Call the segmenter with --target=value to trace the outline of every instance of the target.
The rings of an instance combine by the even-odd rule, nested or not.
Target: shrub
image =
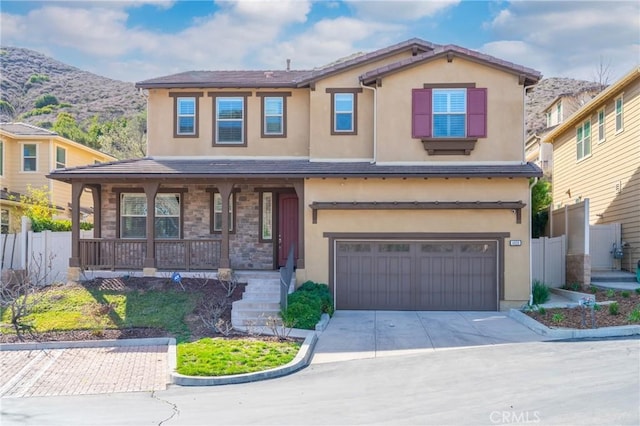
[[[610,289],[606,291],[606,296],[607,298],[611,298],[615,296],[615,291],[612,289]]]
[[[554,313],[551,319],[554,323],[560,323],[565,320],[565,315],[562,313]]]
[[[4,113],[12,116],[15,114],[15,110],[13,106],[8,102],[4,100],[0,100],[0,113]]]
[[[56,105],[59,103],[57,98],[55,96],[48,94],[46,94],[36,99],[35,104],[34,103],[35,108],[42,108],[46,106],[52,105]]]
[[[539,307],[538,309],[538,313],[541,315],[545,315],[546,313],[546,309],[543,307]]]
[[[542,304],[548,301],[550,296],[550,291],[548,286],[541,282],[536,279],[533,283],[533,287],[532,291],[533,295],[533,304],[537,305]]]
[[[627,318],[629,322],[633,322],[635,323],[640,322],[640,309],[638,308],[636,308],[629,313]]]
[[[51,231],[56,232],[64,232],[71,231],[72,225],[71,220],[61,219],[39,218],[31,218],[31,227],[34,233],[35,232]],[[93,224],[84,222],[80,222],[80,229],[87,230],[93,229]]]
[[[598,287],[591,285],[589,289],[592,294],[594,294],[598,292]]]
[[[320,299],[322,303],[322,312],[327,314],[332,315],[334,311],[333,300],[328,287],[326,284],[321,284],[310,281],[307,281],[298,288],[297,292],[305,292],[317,295]]]
[[[634,290],[636,294],[640,294],[640,287],[638,288],[637,288]]]
[[[28,82],[32,84],[36,84],[44,82],[50,80],[48,76],[43,74],[32,74],[28,80]]]
[[[619,306],[617,302],[615,302],[609,305],[609,314],[612,315],[618,315],[619,313]]]
[[[626,290],[621,292],[621,296],[624,298],[629,298],[630,296],[630,292]]]
[[[288,306],[286,310],[281,313],[284,325],[288,327],[294,327],[304,329],[314,329],[321,317],[321,302],[320,298],[314,295],[299,293],[294,293],[289,296]]]

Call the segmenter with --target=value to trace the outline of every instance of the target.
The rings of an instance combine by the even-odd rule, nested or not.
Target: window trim
[[[230,197],[231,217],[229,234],[235,234],[237,227],[237,199],[236,195],[241,189],[233,189],[231,192]],[[216,188],[211,188],[206,191],[210,193],[210,234],[222,234],[222,229],[218,230],[215,229],[215,195],[221,192]]]
[[[623,94],[621,94],[615,98],[614,102],[615,134],[620,133],[624,131],[624,103]],[[620,111],[618,114],[618,101],[620,101]],[[620,127],[618,127],[618,117],[620,120]]]
[[[292,92],[257,92],[255,96],[260,97],[261,111],[261,138],[287,138],[287,97],[292,96]],[[266,98],[271,98],[273,97],[278,97],[282,98],[283,107],[282,118],[282,133],[266,133],[266,110],[265,106]]]
[[[468,95],[467,88],[432,88],[432,103],[431,120],[432,138],[437,140],[460,139],[467,139],[468,130],[467,127],[468,107],[467,103]],[[437,92],[442,92],[444,91],[463,91],[464,95],[464,112],[461,113],[448,111],[446,112],[436,112],[434,105],[434,98]],[[454,115],[459,115],[463,117],[464,131],[464,135],[454,135],[436,136],[435,133],[436,128],[435,121],[437,115],[445,115],[449,116]]]
[[[203,96],[203,92],[169,92],[169,96],[173,98],[173,138],[199,138],[199,98]],[[194,134],[186,134],[178,133],[178,98],[194,98],[195,105],[194,120]]]
[[[116,238],[123,239],[130,239],[121,237],[121,194],[126,193],[138,194],[141,193],[147,195],[142,188],[136,187],[124,188],[126,187],[116,187],[112,190],[116,195]],[[180,194],[180,209],[179,232],[179,237],[176,239],[183,239],[184,235],[184,214],[185,194],[188,193],[188,188],[159,188],[156,195],[161,193],[164,194],[168,193],[171,194],[176,193]],[[166,239],[164,238],[161,240],[173,240],[177,238]],[[135,240],[140,238],[131,238]],[[146,239],[146,236],[142,239]]]
[[[23,142],[20,144],[21,150],[21,173],[37,173],[38,171],[39,144],[40,143],[34,142]],[[24,148],[27,145],[35,145],[35,157],[25,157]],[[35,158],[35,170],[25,170],[25,158]]]
[[[591,118],[590,118],[583,121],[580,125],[576,126],[576,148],[581,141],[582,143],[582,147],[581,151],[583,155],[579,157],[576,149],[576,162],[582,161],[592,156],[592,148],[593,150],[592,141],[592,133]],[[588,137],[589,145],[589,153],[585,155],[585,141],[587,140],[585,136],[585,125],[589,122],[589,139]],[[578,130],[582,128],[582,140],[578,140]]]
[[[61,146],[57,145],[55,147],[55,169],[62,169],[66,168],[67,149]],[[64,162],[60,164],[58,157],[58,150],[59,150],[64,153]]]
[[[244,147],[248,146],[247,130],[248,126],[248,97],[252,96],[252,92],[207,92],[207,95],[212,98],[213,129],[212,142],[212,147]],[[243,139],[241,143],[218,142],[217,107],[217,98],[243,98],[243,119],[242,126],[243,124],[242,137]]]
[[[358,135],[358,94],[363,92],[363,88],[327,88],[325,92],[330,94],[331,110],[331,122],[330,133],[332,136],[351,135]],[[346,131],[337,131],[335,128],[336,121],[335,100],[335,94],[353,94],[353,126],[352,130]]]
[[[257,192],[258,193],[259,201],[259,242],[273,243],[274,239],[275,208],[275,204],[276,192],[272,190],[267,188],[263,189],[259,188]],[[271,194],[271,238],[264,238],[263,228],[264,224],[264,202],[263,200],[264,194]]]
[[[597,111],[598,134],[598,143],[602,143],[606,141],[606,113],[605,106]],[[602,133],[602,137],[601,138],[600,133]]]

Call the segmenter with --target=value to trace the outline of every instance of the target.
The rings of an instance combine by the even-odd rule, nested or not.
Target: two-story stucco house
[[[589,198],[589,223],[593,225],[617,223],[621,224],[621,238],[623,249],[622,268],[634,272],[640,257],[640,68],[635,68],[584,105],[545,136],[544,141],[553,144],[554,171],[553,180],[553,204],[557,208]],[[605,255],[613,248],[605,247]]]
[[[328,282],[338,309],[448,310],[495,310],[521,305],[530,298],[530,249],[529,178],[542,176],[541,169],[523,160],[523,91],[542,77],[537,71],[463,48],[413,39],[312,71],[194,71],[138,82],[148,97],[148,158],[52,172],[51,178],[72,183],[74,198],[90,187],[102,202],[97,239],[82,240],[74,227],[70,276],[84,268],[143,269],[147,275],[161,270],[273,270],[282,265],[293,247],[297,281]]]
[[[29,185],[35,189],[46,188],[50,196],[52,205],[56,207],[56,217],[61,218],[71,218],[71,186],[65,183],[48,179],[47,174],[54,169],[112,161],[114,157],[63,137],[54,132],[25,123],[0,123],[0,205],[2,233],[14,232],[18,230],[20,225],[19,213],[16,208],[19,204],[21,196],[27,194]],[[83,195],[79,204],[82,220],[91,220],[93,205],[92,195],[88,193]]]

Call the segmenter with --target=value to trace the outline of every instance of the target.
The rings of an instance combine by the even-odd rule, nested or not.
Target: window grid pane
[[[66,151],[65,149],[60,147],[56,147],[56,168],[58,169],[67,167],[66,166]]]
[[[354,93],[334,93],[334,131],[339,132],[350,132],[354,131]]]
[[[264,100],[264,128],[265,134],[272,135],[279,135],[283,134],[283,107],[284,101],[282,97],[265,97]]]
[[[605,138],[605,114],[604,110],[602,110],[598,112],[598,140],[602,142]]]
[[[217,128],[216,141],[219,143],[244,143],[244,98],[216,98],[216,110]]]
[[[177,132],[180,135],[195,135],[195,124],[196,116],[195,112],[196,106],[196,98],[177,98],[177,121],[178,125]]]
[[[37,171],[37,149],[35,144],[24,144],[23,147],[23,171]]]
[[[466,137],[466,89],[434,89],[432,97],[433,109],[433,137]]]
[[[120,211],[121,219],[121,238],[146,238],[146,218],[147,212],[146,195],[142,194],[121,194],[121,207]]]
[[[214,195],[214,221],[213,227],[215,232],[221,232],[222,228],[222,199],[220,193],[215,192]],[[229,199],[229,232],[232,232],[234,228],[233,220],[234,202],[235,195],[232,193]]]
[[[615,107],[616,111],[616,131],[618,131],[622,130],[623,126],[623,116],[622,118],[623,110],[623,99],[621,98],[617,98],[619,99],[616,99]]]

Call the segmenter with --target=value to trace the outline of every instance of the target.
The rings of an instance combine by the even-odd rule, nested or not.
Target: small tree
[[[552,200],[551,191],[551,184],[547,179],[542,178],[532,187],[531,192],[532,227],[532,237],[537,238],[544,234],[545,227],[548,220],[548,208],[551,204]]]
[[[51,221],[55,212],[55,209],[51,203],[51,194],[47,186],[35,188],[28,184],[26,194],[21,195],[19,199],[19,207],[21,214],[27,217],[32,223],[39,223],[49,221]]]
[[[46,94],[36,99],[35,103],[35,107],[38,108],[42,108],[49,105],[58,105],[59,103],[58,99],[54,96],[50,94]]]

